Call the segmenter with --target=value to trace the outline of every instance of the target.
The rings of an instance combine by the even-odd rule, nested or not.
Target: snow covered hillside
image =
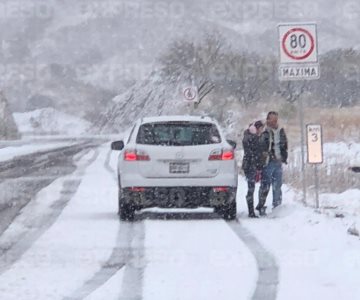
[[[214,1],[149,1],[145,0],[127,1],[58,1],[54,0],[44,1],[31,0],[16,2],[5,0],[0,7],[0,34],[3,40],[0,61],[6,67],[0,75],[0,81],[4,87],[13,107],[20,111],[28,110],[27,103],[43,96],[49,97],[54,107],[73,114],[76,109],[72,104],[75,100],[81,107],[81,112],[91,113],[92,105],[102,109],[117,93],[121,93],[137,80],[143,81],[154,66],[155,60],[173,40],[184,37],[189,40],[196,40],[205,32],[220,32],[227,39],[231,41],[235,51],[254,51],[273,55],[277,53],[277,38],[276,25],[283,21],[306,21],[310,18],[318,21],[320,53],[336,48],[358,47],[360,42],[357,33],[360,18],[357,17],[358,5],[352,1],[315,1],[306,1],[306,5],[293,4],[268,0],[257,2],[232,0],[221,3]]]
[[[131,126],[136,119],[146,116],[171,115],[183,114],[206,115],[216,118],[222,125],[227,134],[234,135],[236,130],[239,132],[239,127],[235,128],[235,125],[239,126],[239,121],[241,121],[243,113],[243,109],[240,102],[232,98],[221,98],[217,93],[209,95],[201,105],[201,109],[195,109],[193,103],[187,103],[184,99],[182,92],[184,87],[190,85],[186,80],[175,82],[171,82],[160,77],[158,73],[153,72],[146,81],[137,83],[134,87],[114,98],[112,104],[108,106],[107,110],[102,114],[95,123],[94,130],[103,133],[115,133],[123,131],[124,128]],[[243,122],[240,122],[242,126]]]

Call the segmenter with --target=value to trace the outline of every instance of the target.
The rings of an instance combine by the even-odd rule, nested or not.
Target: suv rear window
[[[161,123],[149,123],[141,125],[139,129],[136,141],[139,144],[174,146],[180,146],[203,145],[221,143],[221,138],[216,125],[210,123],[192,122],[163,122]]]

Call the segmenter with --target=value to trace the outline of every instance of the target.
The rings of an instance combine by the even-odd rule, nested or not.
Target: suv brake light
[[[124,153],[124,160],[127,161],[149,161],[150,159],[149,155],[143,151],[135,150],[126,150]]]
[[[226,150],[228,151],[223,151],[222,156],[222,160],[233,160],[234,158],[234,151],[232,150]]]
[[[234,152],[233,150],[221,149],[215,149],[217,150],[213,150],[210,154],[208,160],[233,160],[234,158]]]
[[[220,187],[213,187],[213,191],[216,192],[228,192],[228,187],[224,186]]]
[[[145,188],[143,187],[132,187],[128,189],[131,191],[134,192],[145,192]]]

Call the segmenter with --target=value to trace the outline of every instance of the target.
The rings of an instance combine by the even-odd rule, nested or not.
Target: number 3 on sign
[[[312,142],[317,142],[318,140],[318,134],[316,133],[312,133]]]

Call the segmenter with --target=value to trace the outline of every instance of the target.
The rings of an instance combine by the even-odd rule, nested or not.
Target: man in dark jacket
[[[255,218],[257,217],[254,210],[254,194],[255,188],[256,178],[259,173],[261,169],[261,149],[259,144],[259,140],[264,124],[260,121],[256,121],[254,124],[250,124],[249,128],[244,131],[244,136],[242,141],[244,152],[242,167],[247,180],[248,186],[248,191],[246,197],[249,215],[250,218]]]
[[[266,208],[265,204],[267,196],[271,186],[272,186],[273,196],[273,208],[274,208],[282,204],[282,193],[281,189],[282,183],[282,163],[287,163],[288,153],[288,144],[285,130],[278,125],[278,113],[273,111],[268,113],[266,123],[266,127],[260,138],[260,146],[262,150],[263,167],[261,183],[259,194],[259,203],[256,209],[260,211],[260,215],[266,215]]]

